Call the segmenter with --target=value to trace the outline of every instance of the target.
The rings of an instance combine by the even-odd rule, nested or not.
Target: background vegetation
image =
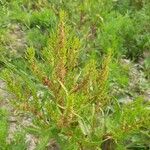
[[[150,4],[148,0],[80,0],[76,1],[66,0],[38,0],[34,1],[26,0],[0,0],[0,76],[7,86],[7,92],[12,96],[1,96],[0,106],[5,106],[6,98],[9,106],[14,109],[10,112],[8,108],[0,108],[0,149],[5,150],[20,150],[31,149],[44,150],[46,149],[65,150],[150,150],[150,65]],[[9,120],[13,112],[17,112],[17,116],[30,118],[30,123],[22,124],[18,121],[14,124],[20,128],[12,134],[10,139],[10,132],[12,121]],[[32,135],[36,141],[33,147],[31,141],[27,138]]]

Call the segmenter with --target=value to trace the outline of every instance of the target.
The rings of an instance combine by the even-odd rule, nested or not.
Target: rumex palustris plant
[[[105,109],[110,103],[110,99],[108,95],[108,88],[109,66],[112,58],[111,49],[103,59],[101,66],[99,66],[94,53],[85,63],[79,64],[81,52],[80,40],[75,36],[70,27],[66,25],[66,15],[63,11],[60,14],[60,20],[56,31],[51,34],[46,47],[41,52],[39,57],[37,57],[35,49],[31,47],[27,49],[25,57],[23,61],[25,65],[24,69],[20,68],[23,66],[16,66],[5,61],[4,61],[7,67],[3,72],[3,78],[6,82],[9,90],[13,95],[13,102],[18,109],[28,112],[33,115],[34,122],[45,129],[55,128],[57,131],[56,137],[52,134],[48,134],[49,138],[60,137],[56,140],[60,143],[65,141],[59,139],[62,134],[68,141],[73,143],[74,147],[79,148],[83,147],[92,148],[92,146],[97,147],[97,143],[101,143],[103,136],[97,136],[98,132],[103,132],[104,125],[102,124],[100,116],[103,116]],[[98,129],[100,125],[102,125],[102,129]],[[92,140],[96,137],[96,142]]]

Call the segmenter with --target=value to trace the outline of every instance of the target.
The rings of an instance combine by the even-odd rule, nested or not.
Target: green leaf
[[[79,125],[81,130],[84,135],[89,135],[90,133],[90,128],[89,127],[84,120],[79,119],[79,121],[78,119]]]

